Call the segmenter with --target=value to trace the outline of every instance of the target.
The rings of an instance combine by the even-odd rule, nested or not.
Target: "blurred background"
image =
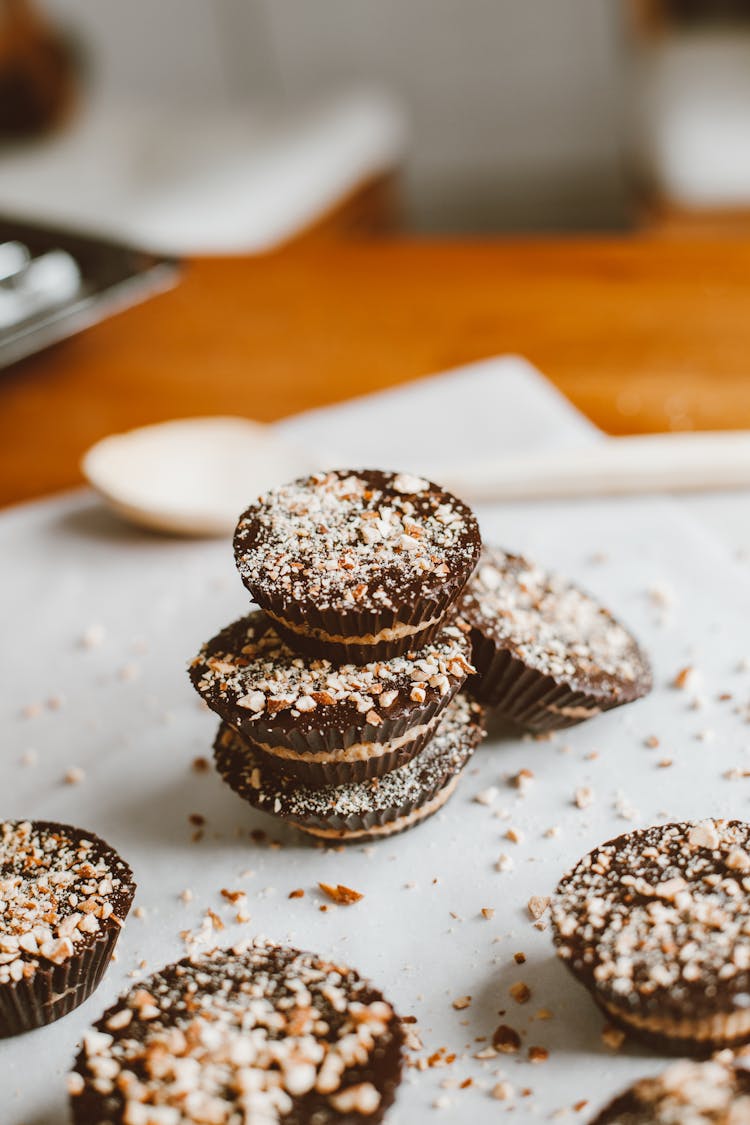
[[[750,427],[750,239],[750,0],[175,0],[0,0],[0,504],[78,483],[82,453],[104,435],[167,419],[223,413],[267,422],[492,356],[522,354],[607,434]]]
[[[369,222],[428,232],[620,230],[644,223],[721,217],[750,206],[750,3],[737,0],[378,0],[131,0],[0,0],[0,130],[4,140],[0,177],[0,209],[106,231],[169,251],[266,249],[324,212],[354,188],[380,181],[364,213]]]

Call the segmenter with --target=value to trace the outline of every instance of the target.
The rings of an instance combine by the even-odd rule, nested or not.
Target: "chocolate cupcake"
[[[261,943],[220,950],[165,967],[112,1006],[85,1037],[69,1081],[74,1125],[153,1125],[193,1121],[227,1125],[242,1122],[287,1125],[354,1125],[358,1122],[376,1125],[393,1102],[402,1071],[404,1036],[400,1020],[380,993],[350,968],[292,949]]]
[[[235,557],[242,580],[257,602],[273,619],[279,632],[295,650],[341,662],[369,663],[427,646],[438,634],[446,614],[461,593],[478,560],[481,545],[476,518],[465,504],[433,483],[411,475],[369,470],[345,470],[315,474],[269,492],[240,517],[234,540]]]
[[[685,1060],[674,1063],[657,1076],[640,1080],[609,1104],[595,1119],[592,1125],[750,1125],[750,1074],[744,1065],[733,1065],[732,1055],[725,1059],[721,1055],[711,1061],[700,1063]]]
[[[239,733],[265,761],[268,767],[313,786],[347,783],[381,775],[414,757],[434,733],[440,715],[473,669],[469,662],[470,644],[467,635],[454,625],[447,626],[437,638],[418,652],[359,666],[335,666],[325,659],[304,658],[291,650],[280,638],[273,623],[261,612],[256,612],[226,628],[205,645],[190,667],[191,680],[210,708]]]
[[[735,821],[708,820],[697,824],[680,823],[657,826],[618,837],[593,850],[560,882],[551,908],[556,950],[573,974],[587,987],[610,1021],[660,1050],[697,1055],[750,1042],[750,825]]]
[[[107,844],[91,833],[53,822],[5,821],[0,824],[0,1037],[8,1037],[51,1023],[80,1005],[97,987],[111,959],[122,925],[136,892],[130,868]]]
[[[228,726],[222,725],[214,745],[217,770],[232,789],[256,808],[283,819],[309,834],[333,841],[362,841],[396,834],[417,824],[439,810],[454,792],[460,773],[484,734],[481,707],[460,694],[449,705],[434,737],[411,761],[381,777],[357,783],[312,789],[268,770],[266,757],[255,752]]]
[[[569,727],[602,712],[636,700],[650,691],[652,683],[649,661],[630,633],[590,596],[568,582],[498,548],[485,548],[480,563],[460,602],[459,613],[471,627],[473,661],[478,671],[469,688],[479,700],[497,709],[504,718],[525,729],[538,732]]]

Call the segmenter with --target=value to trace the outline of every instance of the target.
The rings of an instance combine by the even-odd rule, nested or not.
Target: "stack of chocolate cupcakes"
[[[372,470],[319,473],[269,492],[241,516],[233,543],[239,574],[260,609],[224,629],[204,646],[189,668],[194,687],[222,720],[215,744],[215,761],[222,778],[249,803],[316,836],[333,840],[361,840],[402,831],[437,811],[453,792],[460,772],[483,735],[481,708],[459,692],[472,669],[470,633],[452,613],[478,561],[481,545],[476,518],[465,504],[433,483],[411,475]]]

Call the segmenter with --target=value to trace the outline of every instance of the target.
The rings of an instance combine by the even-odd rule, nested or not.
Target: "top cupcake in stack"
[[[481,547],[477,520],[465,504],[433,483],[413,475],[372,470],[341,470],[315,474],[270,492],[241,515],[233,543],[239,575],[257,603],[273,621],[279,634],[294,650],[340,663],[364,664],[423,648],[434,640],[477,564]]]

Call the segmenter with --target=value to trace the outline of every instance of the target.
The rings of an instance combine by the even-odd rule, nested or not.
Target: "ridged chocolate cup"
[[[750,1043],[750,1025],[743,1034],[732,1034],[729,1014],[718,1014],[712,1018],[711,1033],[706,1035],[704,1028],[700,1039],[696,1030],[679,1034],[647,1028],[633,1021],[632,1014],[626,1009],[603,1003],[593,990],[591,996],[610,1024],[625,1032],[627,1036],[662,1054],[678,1057],[688,1057],[700,1060],[709,1058],[719,1050],[736,1050]]]
[[[136,888],[130,868],[113,849],[95,834],[54,822],[33,821],[34,829],[64,835],[74,843],[83,839],[91,841],[96,847],[97,858],[104,858],[123,881],[123,887],[116,896],[118,922],[113,915],[102,922],[102,927],[96,934],[86,935],[76,945],[73,954],[60,964],[40,962],[29,976],[20,980],[0,984],[0,1038],[12,1037],[52,1023],[71,1012],[86,1000],[98,987],[109,965],[120,934],[121,926],[130,909]]]
[[[382,612],[378,621],[372,622],[373,615],[365,612],[340,614],[306,611],[305,627],[309,632],[299,632],[299,624],[266,606],[265,611],[273,619],[276,630],[291,648],[308,656],[321,656],[335,663],[365,664],[377,660],[388,660],[432,643],[439,634],[459,595],[460,589],[457,594],[450,593],[440,600],[430,601],[421,598],[411,606],[401,607],[398,619]],[[374,644],[361,643],[355,638],[378,633],[387,628],[405,628],[415,630],[402,637],[380,641]],[[321,633],[336,636],[346,635],[345,630],[349,631],[349,639],[342,641],[327,640]],[[309,623],[317,616],[320,622],[317,626]]]
[[[257,715],[236,702],[252,689],[252,675],[241,664],[236,675],[212,672],[211,660],[243,653],[250,643],[269,644],[268,657],[277,670],[303,660],[282,642],[273,623],[262,613],[256,612],[226,628],[208,643],[190,667],[193,684],[211,709],[277,772],[314,787],[356,782],[382,775],[412,759],[432,736],[436,722],[465,682],[470,646],[468,636],[454,627],[436,639],[434,651],[455,653],[459,659],[442,689],[427,686],[423,702],[412,700],[411,664],[402,666],[387,684],[399,694],[389,708],[378,708],[379,723],[373,723],[350,701],[316,707],[315,711],[294,715],[289,708],[268,715],[267,711]],[[329,667],[331,675],[342,676],[350,669],[356,683],[368,666]],[[319,659],[307,661],[318,666],[322,687],[327,669]],[[380,748],[395,742],[401,743],[381,753]],[[424,651],[413,654],[417,661]]]
[[[347,748],[335,749],[293,751],[286,746],[283,753],[270,752],[232,727],[241,743],[251,752],[260,756],[269,769],[278,775],[291,779],[312,788],[355,783],[382,776],[404,765],[415,757],[431,739],[438,727],[444,708],[433,704],[430,709],[431,717],[423,724],[424,730],[395,749],[384,752],[376,751],[384,742],[382,727],[372,728],[366,724],[365,731],[374,731],[375,740],[369,743],[362,743],[364,757],[342,758],[354,744],[355,730],[345,731],[348,742]],[[394,737],[408,737],[414,728],[408,728]],[[327,755],[325,760],[315,760],[316,753]],[[449,705],[450,700],[446,700],[445,706]],[[372,752],[366,752],[369,746]]]
[[[214,746],[215,765],[224,781],[240,796],[254,807],[286,821],[308,833],[331,840],[375,838],[408,828],[436,810],[450,794],[460,773],[484,734],[482,708],[459,695],[448,708],[435,736],[416,757],[400,768],[372,781],[315,789],[300,786],[296,780],[283,777],[268,769],[265,757],[254,752],[224,723],[220,728]]]
[[[497,710],[502,718],[522,729],[537,733],[564,729],[578,724],[601,713],[634,701],[647,694],[651,687],[651,673],[645,664],[643,678],[615,692],[604,686],[598,689],[593,683],[585,689],[580,684],[573,686],[528,666],[509,649],[501,647],[475,627],[471,629],[472,661],[477,671],[467,682],[466,689],[478,701]]]
[[[233,543],[239,574],[258,605],[273,619],[277,628],[291,648],[308,655],[325,657],[333,662],[362,664],[377,660],[387,660],[430,643],[440,632],[444,619],[459,598],[479,558],[481,543],[476,519],[468,506],[433,482],[420,481],[426,487],[412,496],[417,512],[431,510],[442,504],[449,505],[460,517],[464,525],[456,544],[444,553],[443,563],[447,572],[439,576],[429,571],[405,581],[394,568],[385,566],[361,585],[366,589],[359,602],[342,597],[325,599],[304,590],[296,597],[275,583],[257,579],[249,561],[254,551],[264,556],[275,551],[273,540],[267,542],[260,516],[280,494],[276,489],[241,515]],[[341,480],[353,477],[382,494],[386,504],[390,497],[402,502],[407,494],[393,486],[405,475],[374,470],[340,470],[320,477]],[[369,596],[375,591],[385,589],[387,598]],[[294,483],[306,487],[312,478]],[[370,503],[363,499],[363,510]]]
[[[551,931],[557,954],[571,974],[586,990],[608,1020],[634,1038],[661,1052],[703,1058],[718,1050],[738,1047],[750,1042],[750,940],[747,935],[750,901],[742,871],[750,869],[750,825],[739,821],[712,820],[661,824],[627,833],[597,846],[579,860],[561,879],[550,906]]]
[[[96,936],[95,942],[75,954],[60,965],[41,967],[28,979],[0,985],[0,1038],[8,1038],[52,1023],[71,1012],[86,1000],[100,984],[110,962],[119,936],[119,926]]]
[[[481,612],[481,589],[478,579],[485,559],[491,565],[499,558],[505,560],[509,569],[529,565],[518,556],[506,554],[496,548],[486,548],[478,569],[459,604],[458,611],[471,628],[472,658],[476,674],[469,679],[466,688],[474,698],[497,711],[504,720],[522,729],[539,733],[568,728],[604,712],[634,701],[649,693],[652,686],[652,675],[648,659],[633,637],[595,600],[571,584],[566,585],[588,602],[598,615],[627,637],[629,657],[637,671],[633,679],[593,670],[588,675],[582,672],[554,674],[544,671],[529,659],[505,618],[494,620]]]

